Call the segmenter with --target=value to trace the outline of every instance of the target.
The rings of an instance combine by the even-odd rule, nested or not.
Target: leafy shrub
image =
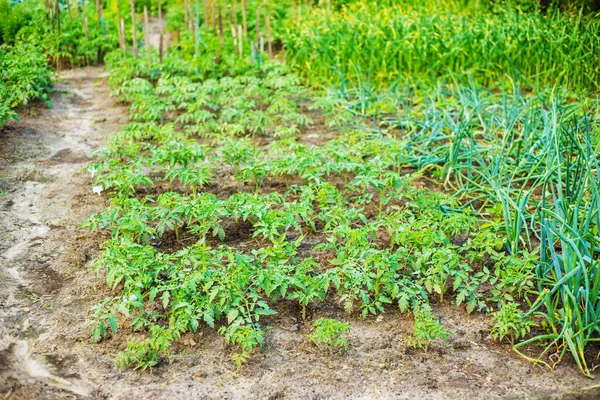
[[[13,47],[5,46],[0,47],[0,127],[9,119],[18,120],[17,114],[13,111],[16,107],[27,104],[31,99],[40,98],[50,107],[48,94],[51,81],[51,71],[46,58],[39,47],[31,44],[20,43]]]
[[[28,0],[13,4],[8,0],[0,0],[0,45],[5,44],[14,44],[17,39],[17,35],[23,28],[32,24],[32,21],[43,15],[44,11],[41,5],[41,3],[35,0]]]

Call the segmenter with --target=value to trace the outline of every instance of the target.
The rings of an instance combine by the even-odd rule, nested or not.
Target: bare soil
[[[554,371],[535,366],[512,352],[509,345],[494,343],[489,336],[490,318],[480,314],[467,315],[463,309],[443,305],[434,309],[444,325],[454,333],[448,341],[433,344],[426,353],[406,345],[406,340],[412,331],[412,318],[392,309],[380,316],[362,320],[356,316],[347,316],[335,302],[327,302],[310,310],[308,323],[302,325],[296,308],[284,303],[275,306],[279,313],[266,322],[266,343],[264,349],[253,357],[246,369],[236,370],[230,359],[231,351],[216,332],[206,327],[196,334],[185,335],[175,344],[173,360],[162,364],[151,373],[118,369],[113,360],[134,333],[122,331],[114,338],[100,344],[91,344],[88,312],[93,305],[111,294],[100,276],[96,278],[87,264],[98,252],[103,235],[90,235],[78,228],[90,213],[102,210],[105,201],[91,190],[91,178],[85,169],[95,150],[104,144],[109,134],[128,121],[126,107],[110,98],[101,67],[92,67],[63,73],[52,97],[53,109],[34,106],[26,110],[20,122],[9,124],[0,134],[0,334],[0,399],[25,399],[87,398],[94,399],[146,399],[233,398],[286,399],[290,398],[439,399],[503,398],[510,399],[600,399],[600,387],[580,375],[572,363],[564,362]],[[306,338],[315,315],[342,319],[351,323],[350,347],[346,355],[330,354],[311,345]]]

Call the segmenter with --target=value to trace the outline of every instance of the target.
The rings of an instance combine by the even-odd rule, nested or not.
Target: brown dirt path
[[[176,343],[172,363],[163,363],[152,374],[118,369],[113,361],[133,333],[124,330],[104,344],[91,344],[87,312],[97,301],[111,295],[101,278],[95,278],[87,264],[97,253],[101,237],[88,235],[77,228],[90,213],[102,210],[104,199],[92,192],[89,175],[84,169],[93,151],[104,144],[107,136],[128,121],[126,108],[111,99],[100,68],[86,68],[65,72],[52,97],[54,108],[31,107],[20,123],[11,123],[0,135],[0,278],[0,399],[50,399],[63,398],[122,399],[185,399],[194,398],[235,399],[342,398],[375,399],[567,398],[571,399],[600,398],[600,391],[566,362],[553,372],[535,366],[515,355],[508,346],[495,343],[488,337],[489,319],[481,315],[466,316],[463,310],[450,306],[437,307],[434,311],[454,334],[448,341],[432,345],[427,353],[408,347],[405,342],[412,329],[412,319],[393,310],[368,320],[346,316],[336,303],[321,304],[316,311],[319,316],[339,318],[351,322],[350,351],[344,356],[328,354],[310,345],[306,338],[311,325],[298,323],[298,310],[284,304],[276,306],[279,314],[266,321],[266,347],[253,357],[246,369],[236,370],[230,360],[231,352],[218,334],[206,327],[196,334],[188,334]]]
[[[3,394],[15,398],[53,398],[60,393],[90,394],[91,390],[84,377],[77,373],[71,374],[69,368],[77,356],[58,347],[71,347],[70,342],[60,343],[60,336],[85,330],[85,321],[77,305],[79,300],[71,295],[79,288],[71,286],[77,283],[77,275],[86,276],[90,273],[81,267],[82,263],[89,254],[91,247],[80,247],[77,237],[82,235],[77,228],[90,212],[101,209],[103,201],[91,192],[86,165],[90,162],[93,151],[103,144],[109,132],[117,130],[127,119],[126,109],[109,97],[109,89],[101,78],[105,75],[99,66],[64,72],[54,88],[51,110],[35,105],[25,110],[20,122],[9,124],[0,135],[0,189],[4,192],[0,197],[0,282],[0,363],[0,399]],[[56,330],[64,319],[68,320],[69,330]],[[82,299],[88,295],[82,291]]]

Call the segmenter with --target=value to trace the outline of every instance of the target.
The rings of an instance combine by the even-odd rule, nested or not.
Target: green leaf
[[[203,317],[204,321],[212,328],[214,328],[214,320],[213,316],[209,312],[205,312],[204,316]]]
[[[114,335],[116,335],[117,334],[118,324],[117,320],[114,314],[110,314],[108,318],[108,322]]]
[[[149,293],[149,301],[152,302],[153,302],[156,297],[156,296],[158,293],[158,288],[153,286]]]
[[[170,295],[171,294],[167,291],[165,291],[161,297],[162,299],[163,308],[165,308],[166,309],[169,303]]]
[[[239,310],[237,309],[232,309],[228,312],[227,317],[229,325],[230,324],[237,318],[239,314]]]

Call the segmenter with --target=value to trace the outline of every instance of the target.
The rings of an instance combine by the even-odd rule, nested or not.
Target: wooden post
[[[162,64],[163,58],[163,51],[164,29],[164,23],[162,13],[162,7],[161,0],[158,0],[158,16],[160,25],[159,46],[159,63]]]
[[[221,47],[225,46],[224,45],[224,36],[223,27],[222,16],[221,7],[219,3],[217,6],[218,26],[218,33]]]
[[[74,16],[76,20],[79,16],[79,12],[78,7],[79,9],[78,2],[79,1],[75,1],[75,4],[74,11],[75,9]]]
[[[51,24],[51,28],[53,35],[55,31],[55,25],[54,16],[55,12],[54,11],[55,5],[55,1],[51,0],[49,0],[49,16]]]
[[[119,46],[122,50],[123,48],[123,42],[121,20],[121,14],[120,9],[119,0],[116,1],[117,7],[117,24],[119,40]]]
[[[74,21],[73,20],[72,10],[70,5],[70,1],[68,0],[66,0],[66,5],[69,17],[70,22]]]
[[[261,33],[261,10],[260,5],[258,5],[256,11],[256,47],[257,51],[258,51],[260,47]]]
[[[237,36],[236,27],[232,24],[231,23],[230,30],[231,28],[232,38],[232,42],[234,50],[238,49],[237,48]]]
[[[232,6],[228,6],[229,11],[230,23],[231,27],[233,27],[237,26],[237,24],[235,20],[234,13],[234,9]]]
[[[217,6],[217,11],[215,21],[215,25],[217,25],[218,29],[217,28],[219,39],[219,46],[217,49],[215,57],[215,63],[219,64],[221,61],[221,53],[224,47],[224,38],[222,30],[222,21],[221,8],[219,3]]]
[[[60,18],[60,7],[59,0],[55,0],[56,9],[56,13],[57,27],[57,34],[59,38],[59,42],[60,40],[61,33]]]
[[[241,0],[242,6],[242,24],[243,28],[244,38],[248,39],[247,19],[246,0]]]
[[[233,22],[232,22],[236,28],[238,24],[238,7],[237,0],[233,0],[233,8],[232,12]]]
[[[96,12],[97,26],[100,27],[101,13],[101,0],[96,0]]]
[[[242,26],[240,25],[238,25],[238,48],[240,57],[243,57],[243,43]]]
[[[230,29],[232,34],[232,42],[234,51],[238,50],[237,49],[237,33],[236,28],[237,24],[235,20],[234,14],[234,10],[235,4],[233,7],[229,6],[230,25]]]
[[[267,35],[268,50],[270,58],[273,58],[272,37],[271,30],[270,15],[267,13],[265,16],[266,33]]]
[[[199,55],[199,0],[196,0],[196,6],[195,15],[196,15],[194,27],[195,49],[195,59],[198,59]],[[205,21],[207,18],[207,10],[205,6]],[[206,1],[204,4],[205,4],[206,7]]]
[[[85,10],[85,0],[82,0],[82,17],[83,21],[84,33],[86,41],[88,41],[89,35],[88,23],[87,16]]]
[[[151,50],[151,46],[149,38],[149,19],[147,7],[148,6],[144,5],[144,32],[145,42],[148,60],[148,67],[152,67]]]
[[[217,23],[218,25],[218,19],[216,13],[216,5],[215,0],[210,0],[211,6],[210,14],[211,16],[211,21],[213,28],[213,32],[216,34],[218,34]]]
[[[188,30],[189,28],[189,14],[188,16],[189,9],[188,4],[188,0],[184,0],[184,25]],[[160,5],[160,0],[159,3]]]
[[[204,17],[204,21],[205,27],[209,26],[209,13],[208,8],[209,10],[209,5],[208,0],[203,0]],[[196,18],[198,18],[198,13],[196,13]],[[197,8],[199,7],[197,3]]]
[[[125,20],[121,18],[120,23],[120,32],[122,44],[122,47],[124,55],[125,56],[127,55],[126,44],[125,24]]]
[[[133,54],[135,59],[139,58],[138,57],[137,33],[136,31],[135,10],[135,3],[134,5],[135,0],[130,0],[131,11],[132,19],[132,24],[133,44]]]

